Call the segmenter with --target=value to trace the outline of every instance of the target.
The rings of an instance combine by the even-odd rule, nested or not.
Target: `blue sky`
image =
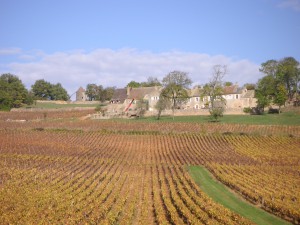
[[[88,0],[84,1],[64,0],[0,0],[0,74],[9,72],[19,76],[28,88],[38,79],[43,79],[55,83],[60,82],[71,94],[80,86],[84,87],[89,83],[94,83],[110,86],[124,87],[130,80],[144,81],[150,76],[162,78],[169,72],[175,70],[182,70],[188,72],[195,84],[203,84],[209,81],[211,74],[211,68],[216,64],[224,64],[228,66],[229,74],[223,79],[241,84],[248,82],[256,82],[262,76],[258,70],[260,64],[270,59],[280,59],[284,57],[291,56],[300,62],[300,0],[212,0],[208,1],[196,0],[143,0],[105,0]]]

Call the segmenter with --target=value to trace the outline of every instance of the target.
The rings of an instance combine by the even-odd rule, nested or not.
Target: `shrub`
[[[268,113],[271,114],[279,114],[279,109],[275,109],[270,107]]]
[[[251,108],[249,107],[245,107],[243,110],[244,113],[249,113],[250,115],[251,111]]]
[[[224,110],[225,111],[223,107],[214,107],[216,108],[211,108],[209,111],[210,114],[212,119],[216,122],[217,122],[220,117],[223,117]]]

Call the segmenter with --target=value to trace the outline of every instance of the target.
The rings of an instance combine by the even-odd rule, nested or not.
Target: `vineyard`
[[[55,120],[50,122],[46,120],[21,123],[8,122],[3,119],[0,123],[0,224],[253,224],[250,221],[216,203],[201,190],[188,173],[188,165],[204,165],[219,180],[249,201],[270,212],[295,224],[300,224],[300,127],[280,126],[270,126],[266,127],[216,124],[207,124],[203,125],[179,123],[137,123],[110,121],[97,122],[89,121]]]

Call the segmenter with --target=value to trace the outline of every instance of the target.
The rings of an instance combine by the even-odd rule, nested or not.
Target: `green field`
[[[36,102],[38,103],[28,106],[23,107],[26,108],[32,108],[49,109],[56,109],[67,108],[84,107],[96,107],[100,105],[98,104],[74,104],[70,103],[66,104],[47,103]]]
[[[295,125],[300,126],[300,112],[283,112],[285,113],[277,114],[252,115],[225,115],[221,117],[218,123],[244,124],[263,125]],[[182,122],[201,123],[205,123],[212,122],[209,116],[200,115],[198,116],[176,116],[173,121],[173,116],[163,116],[158,120],[154,117],[148,117],[137,119],[133,119],[134,121],[163,122]]]

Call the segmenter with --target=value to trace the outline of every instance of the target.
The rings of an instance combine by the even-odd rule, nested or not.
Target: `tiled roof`
[[[79,92],[85,92],[85,89],[81,87],[76,91]]]
[[[238,86],[236,85],[232,85],[230,86],[225,86],[223,89],[223,93],[224,95],[233,94],[238,94]]]
[[[126,88],[123,88],[119,89],[115,89],[114,92],[112,99],[113,100],[118,100],[122,102],[124,102],[124,101],[127,97],[127,90]]]
[[[128,98],[131,99],[144,99],[145,96],[148,95],[158,94],[159,95],[161,88],[161,87],[156,86],[154,87],[145,87],[135,88],[131,88],[130,91]]]

